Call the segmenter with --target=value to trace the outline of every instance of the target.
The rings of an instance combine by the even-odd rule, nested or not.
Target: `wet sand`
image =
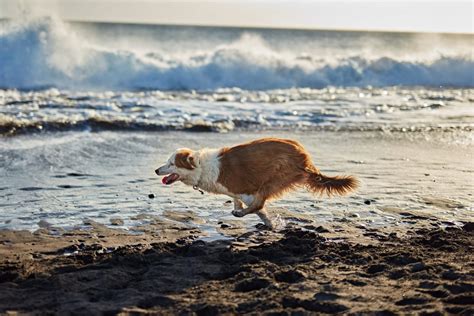
[[[388,228],[411,225],[409,220],[417,224],[419,218],[429,218],[453,223],[472,220],[473,204],[473,147],[453,142],[462,138],[450,133],[432,133],[425,135],[414,133],[310,133],[281,132],[215,133],[65,133],[37,135],[31,138],[19,136],[5,141],[5,146],[0,146],[0,176],[5,182],[0,187],[0,229],[29,230],[33,231],[41,227],[40,223],[54,225],[68,230],[89,219],[109,226],[114,219],[121,226],[131,228],[157,220],[175,220],[187,212],[197,213],[200,217],[194,219],[196,226],[219,238],[216,228],[221,220],[236,220],[231,214],[232,205],[224,203],[230,199],[225,196],[200,193],[181,183],[164,186],[154,172],[177,147],[199,148],[228,146],[265,136],[282,137],[299,140],[310,152],[317,167],[328,175],[354,174],[362,183],[356,193],[344,197],[320,198],[300,189],[268,205],[283,208],[300,216],[305,215],[303,223],[314,222],[319,225],[345,218],[359,225]],[[248,216],[244,221],[251,227],[258,223],[257,216]],[[36,166],[34,172],[26,172],[32,165]]]
[[[206,242],[200,239],[202,232],[187,226],[168,223],[155,223],[145,234],[135,235],[92,222],[89,229],[61,232],[53,227],[43,228],[33,233],[25,231],[1,231],[0,239],[0,312],[5,314],[11,311],[35,314],[89,314],[126,315],[139,313],[197,315],[237,314],[301,315],[318,313],[331,314],[364,313],[382,315],[425,313],[447,313],[469,315],[474,314],[474,223],[465,223],[462,228],[454,227],[440,228],[443,223],[431,223],[431,228],[415,228],[399,233],[341,224],[332,226],[292,225],[279,232],[271,232],[260,226],[248,232],[234,222],[220,222],[221,232],[232,238]],[[356,236],[351,229],[359,229],[361,238],[336,238],[335,235]]]
[[[361,189],[348,197],[320,199],[300,190],[268,205],[268,213],[280,215],[287,227],[277,232],[267,231],[253,215],[239,220],[230,214],[232,207],[225,196],[202,194],[181,184],[165,187],[152,172],[178,145],[196,148],[234,144],[271,133],[221,134],[216,138],[207,133],[164,133],[160,134],[106,133],[64,136],[59,145],[49,144],[48,134],[32,141],[31,148],[11,140],[5,153],[4,177],[9,185],[2,192],[5,211],[0,214],[0,262],[0,313],[107,315],[123,314],[197,315],[239,314],[302,315],[320,313],[395,315],[400,314],[474,314],[474,255],[472,204],[472,147],[452,142],[456,135],[432,133],[424,136],[417,134],[327,133],[317,134],[289,133],[271,134],[301,140],[310,150],[318,166],[328,174],[354,174],[362,181]],[[38,168],[34,178],[22,171],[33,162],[40,163],[46,153],[50,153],[46,162],[58,164],[53,168]]]

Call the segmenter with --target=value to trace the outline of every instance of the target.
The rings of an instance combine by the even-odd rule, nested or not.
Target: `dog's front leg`
[[[263,209],[265,204],[265,199],[258,197],[256,197],[248,207],[244,209],[238,210],[233,210],[232,214],[237,217],[242,217],[248,214],[255,213]]]
[[[234,211],[239,211],[243,209],[244,207],[244,206],[243,202],[239,199],[238,198],[234,198],[233,200],[234,204]]]

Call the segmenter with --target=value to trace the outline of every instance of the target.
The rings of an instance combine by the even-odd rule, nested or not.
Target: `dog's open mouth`
[[[168,175],[164,177],[163,176],[162,183],[168,185],[169,185],[173,183],[179,179],[179,175],[175,173],[171,173],[173,174]]]

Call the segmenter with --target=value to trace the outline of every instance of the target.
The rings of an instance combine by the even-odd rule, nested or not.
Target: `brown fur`
[[[192,151],[185,149],[183,149],[176,154],[175,159],[175,165],[179,168],[183,168],[191,170],[195,168],[196,166],[193,158],[191,155]]]
[[[279,197],[286,192],[294,189],[298,186],[303,186],[315,193],[325,193],[329,195],[341,195],[354,190],[359,182],[352,176],[342,176],[330,177],[322,175],[312,162],[310,156],[300,143],[292,140],[273,138],[265,138],[228,148],[223,148],[220,154],[220,173],[217,181],[233,193],[255,195],[256,199],[246,212],[254,212],[263,208],[266,200]]]

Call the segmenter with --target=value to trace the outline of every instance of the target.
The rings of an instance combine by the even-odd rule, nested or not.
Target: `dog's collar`
[[[193,185],[193,189],[198,191],[202,194],[204,194],[204,191],[197,186],[198,185]]]

